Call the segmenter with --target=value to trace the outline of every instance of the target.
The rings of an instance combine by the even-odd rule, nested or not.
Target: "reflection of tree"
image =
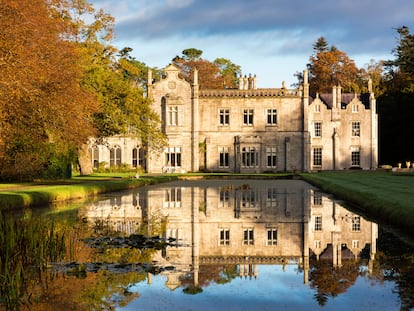
[[[211,282],[218,284],[223,284],[230,283],[233,279],[237,277],[238,275],[237,265],[200,265],[199,270],[199,280],[198,285],[201,287],[205,287],[209,286]],[[182,284],[190,286],[194,284],[193,276],[182,280]]]
[[[315,298],[321,306],[326,304],[329,296],[334,297],[342,293],[346,292],[347,289],[354,284],[360,272],[360,262],[351,260],[344,261],[342,267],[333,267],[332,262],[327,260],[323,260],[317,261],[311,258],[310,265],[310,287],[316,289],[317,291]]]
[[[376,263],[374,266],[375,275],[377,280],[383,280],[396,282],[395,292],[399,294],[401,302],[401,306],[400,310],[412,310],[414,307],[414,289],[413,285],[414,273],[414,246],[404,242],[397,238],[393,234],[380,229],[378,243],[381,247],[376,257]]]

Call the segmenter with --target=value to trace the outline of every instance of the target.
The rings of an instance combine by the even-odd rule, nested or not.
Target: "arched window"
[[[117,166],[121,166],[122,161],[121,150],[120,146],[116,145],[110,149],[110,167]]]
[[[92,166],[95,168],[98,168],[99,166],[99,150],[98,146],[92,146],[94,147],[90,147],[89,150],[90,158],[92,162]]]
[[[138,166],[139,153],[139,149],[136,147],[135,146],[132,150],[132,167],[134,167],[134,168]]]

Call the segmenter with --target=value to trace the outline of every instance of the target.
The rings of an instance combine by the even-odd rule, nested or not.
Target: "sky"
[[[334,46],[345,53],[354,60],[358,68],[364,67],[372,60],[376,61],[394,59],[392,51],[397,45],[398,34],[396,28],[407,25],[412,33],[414,32],[414,1],[410,0],[89,0],[97,10],[101,8],[115,18],[115,37],[113,44],[118,48],[129,47],[133,49],[131,56],[151,67],[165,68],[176,55],[181,56],[184,49],[195,48],[203,51],[202,58],[213,61],[217,58],[225,58],[240,66],[243,75],[256,74],[258,88],[281,87],[283,80],[288,87],[298,81],[293,74],[304,70],[313,52],[313,45],[322,35],[327,41],[329,46]]]

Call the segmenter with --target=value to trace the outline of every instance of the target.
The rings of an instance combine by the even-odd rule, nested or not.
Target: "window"
[[[254,245],[254,231],[251,227],[250,229],[244,229],[243,234],[243,244],[246,245]]]
[[[354,113],[356,113],[360,110],[359,109],[357,104],[353,104],[352,107],[352,112]]]
[[[322,123],[319,121],[315,122],[314,123],[314,136],[317,137],[321,137],[322,135]]]
[[[258,167],[258,156],[259,158],[258,150],[254,147],[243,147],[242,150],[242,167],[247,168],[251,168]]]
[[[181,167],[181,148],[179,147],[167,148],[165,149],[166,157],[166,161],[167,167]]]
[[[167,109],[167,125],[172,126],[174,126],[178,125],[178,106],[168,106]]]
[[[241,193],[241,206],[244,208],[252,208],[256,207],[257,204],[258,206],[259,201],[258,192],[254,189],[246,189],[248,190],[243,190]]]
[[[99,150],[98,146],[94,146],[94,147],[89,148],[90,157],[92,160],[93,169],[94,168],[99,168]]]
[[[322,216],[315,216],[314,231],[322,231]]]
[[[229,207],[230,205],[230,191],[226,189],[220,189],[219,196],[219,198],[220,202],[219,207]]]
[[[319,240],[315,240],[314,243],[316,249],[320,249],[321,247],[321,241]]]
[[[352,147],[351,150],[351,166],[360,166],[360,151],[359,147]]]
[[[243,124],[248,126],[252,126],[253,124],[253,118],[254,110],[252,109],[244,109],[243,112]]]
[[[137,167],[138,165],[138,150],[137,148],[133,148],[132,151],[132,167]]]
[[[267,166],[269,168],[276,168],[277,166],[277,162],[276,147],[266,147]]]
[[[121,154],[121,148],[117,145],[115,146],[113,146],[110,150],[110,167],[117,166],[121,166],[122,161]]]
[[[313,200],[313,204],[316,205],[322,205],[322,194],[319,192],[314,192]]]
[[[267,245],[277,245],[277,229],[273,228],[269,229],[267,229]]]
[[[228,168],[229,166],[229,148],[227,147],[219,147],[219,167],[222,168]]]
[[[359,245],[359,240],[352,240],[352,248],[353,248],[356,249],[354,248],[358,249],[360,244]]]
[[[267,125],[276,125],[277,123],[277,109],[267,109]]]
[[[267,200],[266,200],[268,208],[269,207],[276,207],[277,205],[277,189],[275,188],[268,188],[267,191]]]
[[[223,126],[225,125],[229,125],[229,115],[230,117],[229,109],[220,109],[219,112],[219,124]]]
[[[313,148],[313,165],[316,166],[322,166],[322,148],[320,147],[316,147],[318,148]]]
[[[320,112],[320,104],[315,104],[314,108],[314,112]]]
[[[360,230],[360,216],[354,216],[352,219],[352,231],[355,232],[359,232]]]
[[[164,205],[162,206],[169,208],[177,208],[181,207],[181,196],[182,198],[181,192],[181,188],[177,188],[174,187],[166,189],[165,190]]]
[[[219,244],[220,245],[230,245],[230,230],[228,229],[220,229]]]
[[[352,128],[352,136],[355,137],[359,137],[360,135],[360,122],[358,121],[353,121],[351,126]]]

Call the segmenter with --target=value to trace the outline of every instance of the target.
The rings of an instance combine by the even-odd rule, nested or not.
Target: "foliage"
[[[405,26],[397,28],[398,37],[397,42],[397,46],[393,51],[396,59],[383,62],[386,72],[383,84],[385,90],[384,94],[377,99],[378,105],[379,120],[380,156],[382,162],[387,163],[394,164],[408,160],[413,162],[414,156],[414,147],[411,143],[414,126],[411,116],[414,106],[412,99],[414,95],[414,35],[410,34],[409,28]]]
[[[26,179],[38,177],[50,164],[50,160],[55,156],[64,157],[94,133],[90,118],[98,106],[91,95],[80,87],[83,72],[81,52],[75,43],[64,39],[63,29],[69,33],[70,29],[66,29],[64,20],[57,18],[56,11],[43,0],[5,0],[0,7],[0,30],[2,39],[0,43],[0,94],[2,101],[0,108],[0,177],[11,179]]]
[[[222,58],[218,58],[213,62],[201,58],[202,52],[201,50],[193,49],[187,49],[182,52],[182,56],[176,56],[173,60],[174,64],[180,68],[182,75],[188,82],[193,83],[194,71],[196,68],[198,71],[198,81],[200,89],[212,89],[233,88],[237,87],[238,82],[238,78],[237,78],[241,71],[240,66],[234,64],[229,60]]]
[[[346,53],[339,50],[333,46],[329,50],[327,47],[327,43],[320,38],[314,45],[315,54],[310,57],[309,71],[310,77],[309,83],[310,83],[310,93],[321,92],[331,92],[332,87],[338,85],[342,87],[344,92],[359,92],[360,88],[357,82],[358,74],[358,70],[353,60],[350,59]]]

